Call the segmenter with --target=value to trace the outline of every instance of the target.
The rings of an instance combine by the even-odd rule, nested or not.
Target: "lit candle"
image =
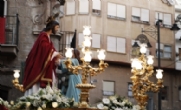
[[[91,39],[93,38],[85,36],[84,38],[85,40],[83,43],[84,46],[86,47],[90,47],[91,45]]]
[[[84,58],[85,62],[90,62],[92,58],[91,56],[92,52],[88,51],[86,51],[85,54]]]
[[[26,106],[27,108],[32,104],[30,102],[26,102]]]
[[[100,60],[104,60],[105,58],[106,57],[104,52],[106,51],[102,49],[100,50],[98,50],[99,55],[98,53],[98,59]]]
[[[163,75],[162,72],[164,71],[161,69],[157,69],[156,72],[157,70],[156,78],[158,79],[162,79]]]
[[[56,102],[52,102],[52,106],[53,108],[57,108],[58,107],[58,103]]]
[[[142,44],[140,45],[141,49],[140,47],[140,52],[143,54],[145,54],[147,49],[146,50],[147,45],[146,44]]]
[[[154,56],[150,55],[146,57],[148,58],[147,62],[150,66],[151,65],[154,63],[154,59],[153,61]]]
[[[14,72],[14,77],[18,79],[20,76],[19,72],[21,71],[19,70],[14,70],[15,74]]]
[[[72,52],[73,48],[66,48],[66,53],[65,54],[66,58],[72,58],[73,53]]]
[[[91,34],[90,28],[92,27],[89,26],[82,26],[84,27],[83,34],[83,35],[88,36]]]

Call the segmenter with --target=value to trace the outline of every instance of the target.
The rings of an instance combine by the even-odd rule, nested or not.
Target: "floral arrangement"
[[[6,101],[4,101],[1,97],[0,100],[0,105],[4,106],[6,108],[10,108],[12,106]]]
[[[126,99],[126,98],[115,95],[116,96],[111,96],[108,98],[103,98],[101,103],[100,101],[97,105],[97,108],[100,109],[115,110],[139,110],[139,109],[138,105],[133,106],[131,102]]]
[[[17,103],[14,105],[13,105],[11,109],[14,110],[24,109],[28,108],[31,109],[35,109],[40,110],[48,108],[70,108],[75,106],[74,104],[74,100],[72,97],[71,99],[66,97],[62,95],[60,90],[58,89],[53,89],[48,85],[47,87],[43,89],[39,89],[39,91],[35,94],[27,96],[24,96],[18,99]]]

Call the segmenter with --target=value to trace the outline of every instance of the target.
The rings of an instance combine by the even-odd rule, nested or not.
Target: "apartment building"
[[[63,36],[54,36],[52,39],[57,49],[64,53],[64,47],[69,47],[75,32],[76,32],[76,48],[81,50],[81,46],[83,39],[83,25],[91,26],[92,46],[93,58],[91,64],[94,68],[98,66],[97,49],[106,49],[106,57],[105,61],[109,63],[109,67],[102,73],[97,76],[91,77],[90,82],[96,85],[96,88],[90,91],[90,103],[93,104],[97,102],[104,97],[116,94],[127,97],[134,103],[136,103],[132,96],[132,92],[130,88],[131,84],[131,68],[132,46],[140,34],[143,34],[152,46],[147,53],[154,56],[154,65],[156,69],[158,64],[157,61],[157,34],[142,32],[142,28],[144,30],[154,29],[157,20],[161,20],[160,29],[161,68],[164,70],[163,78],[165,87],[162,90],[162,110],[179,110],[181,107],[181,96],[180,92],[181,84],[180,78],[181,78],[179,66],[175,63],[177,51],[175,53],[175,42],[174,32],[170,30],[175,20],[175,7],[173,6],[171,1],[166,3],[162,0],[66,0],[65,6],[56,6],[57,2],[53,0],[39,4],[37,0],[22,0],[24,1],[7,0],[7,15],[9,15],[18,13],[18,17],[20,22],[19,27],[19,40],[17,47],[19,51],[14,59],[2,61],[4,58],[0,61],[9,66],[11,71],[8,71],[11,75],[7,75],[7,71],[1,71],[1,76],[0,84],[9,91],[8,100],[14,99],[22,94],[13,88],[11,81],[13,78],[13,69],[22,67],[21,62],[25,61],[26,57],[30,50],[38,34],[44,26],[43,23],[47,17],[53,13],[60,12],[60,15],[58,19],[60,22],[60,32]],[[158,105],[157,104],[158,100],[157,93],[150,93],[149,105],[148,110],[157,110]],[[13,92],[19,93],[19,95],[9,95]],[[155,75],[152,79],[156,81]]]

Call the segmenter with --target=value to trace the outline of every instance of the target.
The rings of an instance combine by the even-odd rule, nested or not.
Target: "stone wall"
[[[38,34],[45,26],[45,20],[52,14],[51,10],[54,5],[56,0],[50,0],[52,1],[46,0],[44,0],[43,4],[39,4],[38,1],[39,0],[7,0],[8,4],[8,10],[7,8],[8,14],[9,15],[14,15],[18,14],[20,23],[19,26],[19,42],[18,47],[19,51],[17,57],[12,59],[9,59],[7,58],[4,63],[9,67],[12,68],[17,69],[21,69],[21,62],[24,62],[34,43],[38,36]],[[11,87],[10,92],[9,90],[9,95],[8,99],[10,100],[14,100],[18,98],[19,96],[23,95],[23,93],[15,89],[11,83],[13,79],[13,75],[1,75],[0,78],[0,84],[3,85],[10,87]],[[51,39],[52,40],[57,51],[59,50],[59,42],[60,38],[52,36]]]
[[[93,33],[98,33],[102,34],[103,38],[101,45],[101,47],[106,48],[106,41],[104,37],[108,35],[118,36],[125,37],[128,39],[126,46],[128,49],[126,51],[127,54],[107,53],[107,59],[117,61],[130,62],[130,54],[129,56],[131,45],[131,39],[135,39],[137,35],[141,33],[141,24],[131,22],[130,13],[131,15],[131,7],[134,6],[149,8],[151,11],[150,16],[155,16],[154,11],[168,12],[174,14],[174,8],[169,7],[166,5],[162,5],[161,0],[153,0],[149,6],[148,1],[144,0],[142,3],[141,0],[100,0],[103,1],[102,6],[102,16],[100,17],[92,16],[90,12],[88,15],[81,15],[77,14],[79,8],[76,8],[76,15],[72,16],[63,16],[60,20],[61,24],[61,31],[73,31],[77,28],[77,33],[81,33],[83,29],[82,26],[85,25],[91,25]],[[19,51],[18,55],[15,59],[6,61],[6,65],[17,68],[20,68],[22,61],[25,61],[27,55],[32,47],[34,42],[36,39],[38,34],[32,34],[40,31],[43,29],[46,18],[51,14],[51,10],[55,3],[54,0],[49,1],[45,0],[44,4],[38,4],[38,0],[8,0],[8,15],[13,15],[17,13],[19,14],[20,25],[19,30],[19,46],[18,44]],[[105,80],[115,81],[115,93],[127,97],[128,83],[132,81],[130,80],[131,72],[131,68],[121,65],[111,64],[105,72],[91,78],[98,81],[93,83],[98,87],[90,91],[90,103],[95,103],[103,97],[102,92],[102,81]],[[180,80],[181,76],[178,71],[164,71],[164,85],[169,86],[168,96],[168,100],[162,101],[162,105],[165,110],[179,110],[181,104],[178,99],[178,88],[181,84]],[[123,22],[122,21],[118,22],[117,20],[107,19],[107,2],[114,2],[122,4],[127,5],[127,21]],[[11,82],[14,76],[10,75],[0,75],[0,84],[3,85],[8,86],[12,88],[9,92],[9,100],[16,99],[23,94],[14,88]],[[167,29],[161,29],[163,38],[162,36],[161,41],[166,43],[174,45],[174,38],[170,39],[169,37],[165,38],[168,35],[172,37],[173,33]],[[163,60],[162,65],[163,67],[169,64],[173,64],[169,68],[174,68],[174,60]],[[52,41],[54,42],[56,49],[59,49],[59,42],[56,37],[52,37]],[[157,108],[157,93],[154,96],[154,108]],[[156,41],[149,37],[151,44],[154,45]],[[154,24],[154,18],[151,19],[151,24]],[[76,1],[76,6],[78,6],[78,0],[74,0]],[[157,65],[157,59],[155,59],[155,65]],[[134,102],[133,98],[129,98]],[[151,51],[155,51],[153,48]],[[96,63],[94,66],[97,67]],[[156,6],[156,8],[151,8]]]

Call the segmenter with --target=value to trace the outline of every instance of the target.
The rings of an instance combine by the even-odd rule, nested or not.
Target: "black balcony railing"
[[[18,45],[19,35],[19,21],[18,14],[14,15],[7,15],[6,19],[5,32],[5,44],[7,44]]]

